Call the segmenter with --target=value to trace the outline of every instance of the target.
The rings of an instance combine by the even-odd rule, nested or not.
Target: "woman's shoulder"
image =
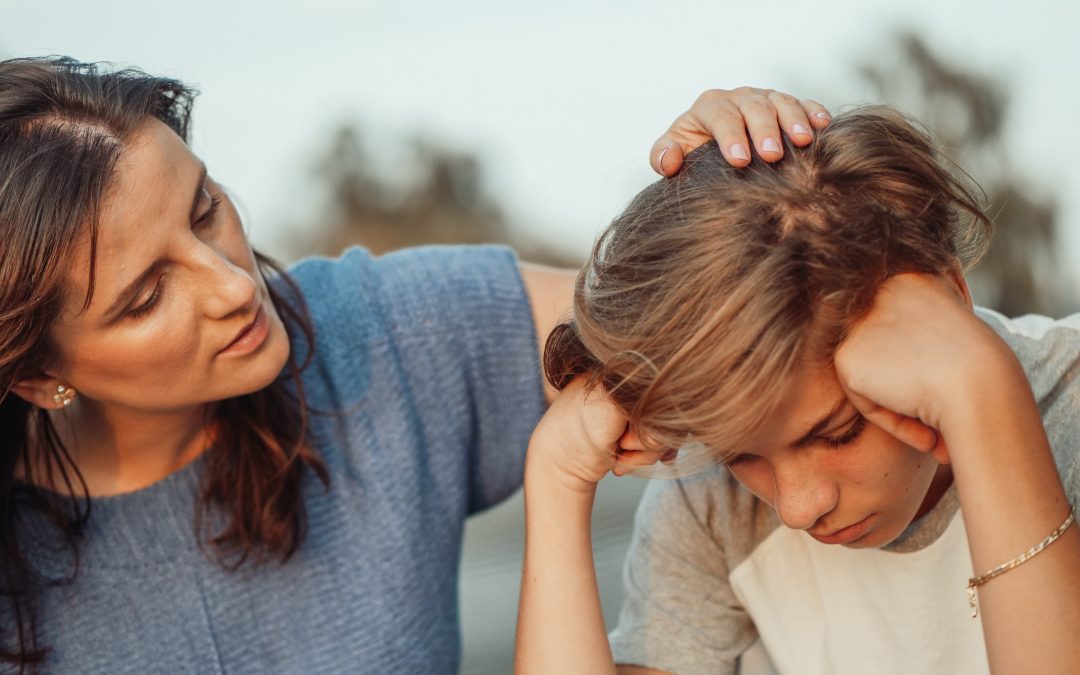
[[[519,304],[526,300],[515,255],[508,247],[487,245],[436,245],[410,248],[375,256],[362,247],[351,247],[335,258],[311,257],[295,263],[288,271],[315,317],[327,312],[341,318],[341,311],[353,311],[367,316],[387,319],[394,330],[419,330],[452,314],[457,307],[470,302],[491,302],[492,298],[505,297]]]

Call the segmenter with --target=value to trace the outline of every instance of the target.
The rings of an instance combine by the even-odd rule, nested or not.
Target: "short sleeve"
[[[735,673],[738,658],[758,637],[751,621],[735,596],[729,582],[728,556],[723,543],[712,531],[711,522],[717,515],[708,493],[709,483],[691,480],[656,481],[649,485],[639,505],[633,538],[624,569],[625,602],[616,628],[609,637],[616,663],[664,670],[681,675]]]
[[[978,308],[976,313],[996,331],[1014,352],[1026,372],[1039,408],[1060,476],[1069,499],[1075,508],[1080,508],[1080,313],[1056,320],[1041,316],[1031,315],[1010,319],[990,310]]]
[[[510,249],[498,246],[431,246],[390,253],[376,261],[391,332],[402,347],[402,358],[417,362],[434,377],[443,373],[461,373],[465,399],[460,409],[471,419],[469,447],[465,448],[469,460],[470,514],[482,510],[505,498],[521,485],[528,439],[545,408],[536,334],[531,309],[515,256]],[[416,353],[404,347],[416,331],[445,335],[429,352]]]
[[[366,475],[391,472],[401,477],[411,475],[432,502],[470,513],[489,507],[520,487],[528,439],[545,408],[533,317],[514,253],[501,246],[433,246],[407,249],[375,258],[361,248],[348,249],[338,260],[314,259],[300,263],[291,271],[308,303],[316,330],[316,349],[310,386],[316,402],[354,416],[347,425],[354,432],[356,452],[386,457],[380,465],[369,457],[351,459],[365,466]]]

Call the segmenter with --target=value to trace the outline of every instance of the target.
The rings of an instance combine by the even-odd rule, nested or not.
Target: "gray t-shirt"
[[[746,491],[726,470],[718,469],[699,476],[673,481],[654,481],[647,489],[638,510],[634,536],[624,572],[626,599],[618,624],[610,637],[616,661],[670,671],[680,675],[734,673],[739,658],[759,637],[779,673],[803,675],[834,673],[988,673],[988,666],[980,621],[971,619],[965,588],[973,571],[955,487],[951,487],[935,507],[882,550],[855,550],[820,544],[803,532],[783,527],[774,510]],[[1074,505],[1080,502],[1080,314],[1057,322],[1035,315],[1012,320],[981,308],[977,313],[1010,345],[1025,369],[1037,401],[1067,495]]]

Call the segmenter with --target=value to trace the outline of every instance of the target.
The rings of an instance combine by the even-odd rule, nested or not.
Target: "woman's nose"
[[[838,500],[838,486],[834,480],[802,462],[797,462],[782,466],[774,466],[775,494],[775,508],[784,525],[793,529],[809,529],[823,516],[834,509]]]
[[[212,318],[223,318],[235,313],[252,309],[258,298],[258,285],[249,272],[220,253],[211,250],[205,252],[203,265],[205,282],[203,296],[204,311]]]

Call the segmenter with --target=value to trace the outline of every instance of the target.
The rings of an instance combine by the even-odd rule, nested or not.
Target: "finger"
[[[742,114],[734,102],[734,92],[711,90],[704,93],[696,100],[691,109],[678,118],[669,130],[667,136],[679,143],[684,155],[711,139],[715,139],[725,158],[732,166],[740,167],[748,165],[751,160],[750,146],[746,133],[746,125]],[[666,168],[668,164],[665,158],[664,164]]]
[[[783,147],[781,141],[781,132],[777,115],[777,110],[764,94],[753,91],[741,95],[736,100],[739,111],[745,121],[745,125],[749,131],[752,143],[761,158],[768,162],[775,162],[783,157]]]
[[[772,91],[767,94],[768,99],[776,109],[777,117],[781,128],[788,136],[794,145],[801,147],[810,143],[813,139],[812,125],[806,113],[799,100],[792,96],[782,92]]]
[[[663,457],[667,450],[646,451],[620,449],[617,453],[615,464],[611,471],[617,476],[621,476],[640,468],[653,465]]]
[[[643,451],[648,449],[645,443],[636,430],[628,428],[618,440],[617,444],[620,449],[629,450]]]
[[[662,176],[667,177],[677,173],[682,164],[684,153],[682,145],[670,135],[666,134],[655,142],[650,153],[650,162],[654,171]]]
[[[860,413],[875,425],[907,445],[921,452],[930,453],[936,450],[939,444],[939,436],[935,430],[917,419],[903,415],[887,409],[860,395],[847,391],[848,398]]]
[[[800,104],[804,110],[807,117],[812,125],[816,129],[822,129],[828,126],[832,119],[831,115],[825,107],[816,101],[809,99],[803,99]]]

